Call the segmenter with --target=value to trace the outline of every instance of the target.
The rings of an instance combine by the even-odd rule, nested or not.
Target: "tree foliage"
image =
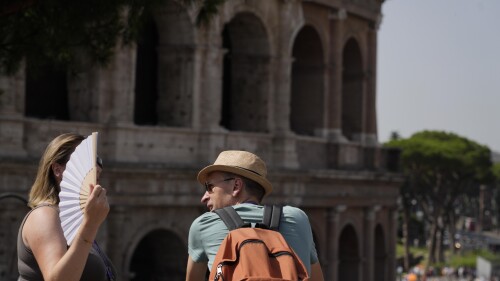
[[[433,208],[441,204],[447,204],[447,207],[452,208],[457,198],[464,193],[471,195],[477,194],[477,185],[491,181],[491,161],[489,148],[452,133],[436,131],[421,131],[406,139],[393,140],[385,144],[390,147],[396,147],[402,149],[401,160],[403,171],[408,177],[409,181],[405,190],[407,198],[417,198],[424,207]]]
[[[500,161],[499,163],[495,163],[492,167],[492,173],[494,181],[494,199],[496,207],[496,215],[500,217]]]
[[[454,200],[463,194],[474,195],[478,190],[477,185],[492,182],[491,165],[491,153],[488,147],[479,144],[466,138],[451,133],[436,131],[424,131],[415,134],[409,138],[390,141],[385,145],[402,149],[401,159],[403,171],[409,178],[409,186],[407,190],[411,197],[420,199],[420,203],[432,207],[447,203],[451,209],[456,202]]]
[[[436,183],[437,179],[452,181],[461,181],[465,179],[472,179],[478,182],[483,183],[491,180],[491,176],[490,169],[492,164],[490,157],[491,153],[489,148],[467,139],[452,133],[437,131],[423,131],[417,133],[406,139],[398,139],[390,141],[386,145],[390,147],[396,147],[402,149],[401,160],[404,173],[420,176],[415,179],[427,185]]]
[[[429,235],[431,242],[429,249],[429,260],[432,262],[436,260],[436,255],[440,253],[439,249],[442,245],[442,234],[447,227],[454,228],[455,210],[462,210],[463,204],[469,200],[462,200],[478,194],[480,184],[491,182],[492,178],[491,167],[491,153],[489,148],[453,133],[438,131],[421,131],[408,138],[393,139],[384,145],[401,149],[401,162],[403,172],[407,178],[407,182],[401,188],[402,205],[405,212],[411,207],[410,200],[415,200],[419,208],[424,211],[425,218],[431,226]],[[451,229],[450,234],[455,230]]]
[[[225,0],[98,0],[76,1],[54,0],[5,0],[0,5],[0,73],[12,74],[17,71],[23,59],[28,59],[33,66],[43,65],[48,63],[71,67],[78,62],[77,58],[81,52],[86,53],[95,63],[106,64],[112,56],[118,43],[127,44],[136,40],[147,11],[152,11],[169,1],[174,1],[182,5],[197,5],[199,11],[197,19],[199,24],[205,23],[211,15],[216,14],[218,6]]]
[[[495,163],[492,168],[492,173],[495,180],[499,185],[500,183],[500,163]]]

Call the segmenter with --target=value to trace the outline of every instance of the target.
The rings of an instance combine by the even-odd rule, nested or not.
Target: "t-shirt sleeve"
[[[200,221],[203,217],[201,216],[194,220],[191,226],[189,231],[188,242],[188,253],[194,262],[207,262],[208,258],[205,253],[203,246],[200,225]]]
[[[299,255],[300,257],[304,257],[308,256],[310,258],[302,261],[309,264],[305,264],[309,271],[310,266],[308,265],[316,263],[319,261],[314,241],[311,226],[307,214],[301,209],[288,206],[285,206],[287,214],[286,222],[296,226],[292,227],[295,231],[286,234],[290,239],[289,243]]]
[[[314,241],[315,240],[311,239],[311,245],[312,243],[311,250],[310,254],[311,264],[315,264],[319,262],[319,260],[317,252]]]
[[[315,245],[311,226],[307,214],[303,211],[299,209],[300,213],[301,219],[299,220],[301,225],[301,229],[304,229],[306,233],[305,232],[305,237],[306,237],[305,241],[309,241],[310,245],[310,264],[314,264],[318,262],[319,261]]]

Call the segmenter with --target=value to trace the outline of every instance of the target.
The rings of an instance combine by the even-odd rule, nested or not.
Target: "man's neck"
[[[256,199],[252,197],[248,197],[250,198],[247,198],[243,200],[238,201],[238,204],[242,204],[245,203],[249,204],[260,205],[260,202]]]

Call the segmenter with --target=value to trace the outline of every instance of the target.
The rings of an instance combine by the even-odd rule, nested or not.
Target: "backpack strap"
[[[230,206],[223,208],[214,210],[214,211],[222,220],[230,231],[234,230],[235,229],[240,228],[245,226],[245,224],[241,218],[232,206]]]
[[[282,206],[278,205],[266,205],[264,209],[264,213],[262,223],[270,229],[276,231],[278,231],[279,228],[280,220],[282,213]]]
[[[280,220],[282,213],[282,206],[278,205],[265,205],[264,210],[263,219],[261,223],[258,223],[256,227],[269,229],[272,230],[277,231],[279,230]],[[213,210],[222,220],[230,231],[239,228],[246,227],[250,227],[250,224],[243,221],[239,215],[232,206],[225,207],[225,208]]]

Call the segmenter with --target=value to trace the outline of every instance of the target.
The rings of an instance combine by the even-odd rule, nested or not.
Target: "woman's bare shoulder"
[[[51,239],[55,237],[59,237],[62,230],[60,222],[59,214],[57,206],[43,206],[37,208],[33,210],[26,220],[25,224],[22,231],[22,235],[24,243],[29,247],[32,248],[31,241],[46,241],[46,239]]]
[[[25,224],[25,230],[32,232],[33,231],[46,231],[47,228],[51,228],[55,226],[60,224],[59,212],[57,206],[49,205],[45,205],[47,206],[42,206],[34,209],[28,217]]]
[[[59,210],[57,206],[53,205],[43,205],[38,207],[33,210],[28,218],[28,219],[31,217],[38,218],[42,218],[46,217],[50,218],[55,217],[59,217]]]

